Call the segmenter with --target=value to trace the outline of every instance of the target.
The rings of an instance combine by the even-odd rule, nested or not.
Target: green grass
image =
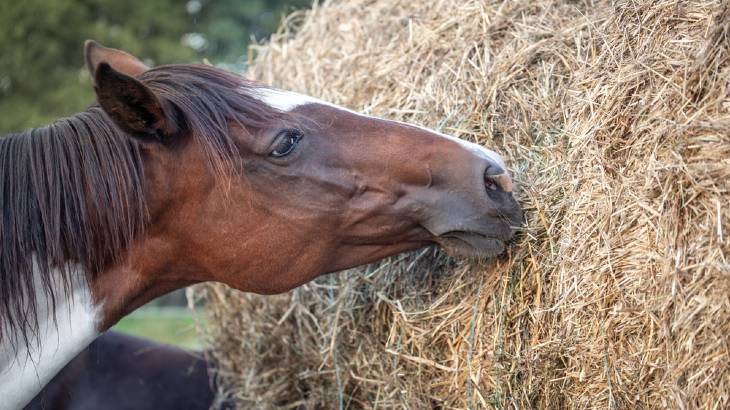
[[[185,308],[163,308],[148,307],[137,310],[121,320],[113,329],[120,332],[190,349],[201,349],[201,343],[195,332],[195,320],[191,311]]]

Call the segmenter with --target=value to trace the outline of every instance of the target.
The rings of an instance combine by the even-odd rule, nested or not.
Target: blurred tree
[[[302,8],[310,5],[313,0],[248,0],[245,7],[241,7],[241,0],[223,0],[207,1],[201,0],[191,0],[186,4],[189,12],[199,9],[200,23],[197,28],[204,34],[205,40],[204,49],[212,55],[230,63],[246,54],[248,43],[240,40],[252,37],[260,39],[268,35],[275,30],[280,22],[281,16],[296,8]]]
[[[106,45],[124,49],[147,60],[152,65],[180,62],[191,62],[206,58],[214,62],[235,63],[245,54],[251,35],[261,38],[275,29],[283,13],[309,5],[310,0],[190,0],[186,3],[175,0],[25,0],[21,1],[3,1],[0,5],[0,134],[42,125],[56,118],[82,110],[93,101],[90,79],[84,68],[82,46],[84,39],[93,38]]]

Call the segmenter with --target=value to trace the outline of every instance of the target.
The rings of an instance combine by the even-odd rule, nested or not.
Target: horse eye
[[[297,130],[285,130],[278,135],[276,144],[270,154],[271,157],[280,158],[289,155],[297,146],[303,136],[301,132]]]

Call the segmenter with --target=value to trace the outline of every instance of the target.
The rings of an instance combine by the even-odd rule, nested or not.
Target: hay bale
[[[495,261],[454,260],[431,248],[362,269],[322,278],[288,294],[272,297],[241,294],[216,284],[197,289],[212,319],[204,333],[222,367],[220,377],[243,408],[659,408],[728,408],[730,401],[730,5],[721,1],[625,1],[513,0],[502,2],[467,0],[344,0],[328,2],[292,16],[270,43],[256,48],[249,75],[260,81],[317,96],[367,113],[421,124],[489,146],[504,154],[520,186],[518,197],[526,212],[527,227],[507,255]]]

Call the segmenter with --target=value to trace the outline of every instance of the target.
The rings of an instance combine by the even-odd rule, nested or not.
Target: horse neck
[[[22,408],[68,362],[98,336],[103,313],[93,289],[104,263],[124,251],[135,232],[139,232],[143,223],[144,205],[140,186],[141,170],[137,151],[119,132],[96,106],[86,111],[43,128],[14,135],[0,141],[0,259],[0,275],[3,307],[0,316],[0,408]]]
[[[53,272],[51,285],[55,295],[67,295],[51,299],[41,284],[42,278],[35,262],[34,273],[38,319],[38,326],[36,330],[26,329],[31,338],[26,343],[17,332],[9,337],[0,348],[0,395],[3,399],[2,408],[19,409],[25,406],[61,369],[98,336],[97,325],[101,310],[93,303],[90,290],[86,282],[86,273],[79,265],[69,265],[65,267],[71,276],[72,284],[67,294],[59,272]]]

